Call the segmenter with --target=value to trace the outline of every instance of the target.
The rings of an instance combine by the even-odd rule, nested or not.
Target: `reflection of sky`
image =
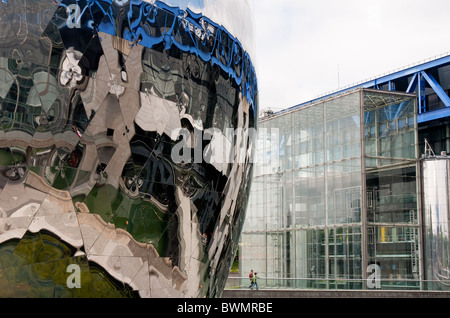
[[[241,42],[245,50],[249,52],[252,59],[255,54],[254,33],[254,21],[250,7],[247,0],[175,0],[165,0],[164,2],[170,6],[178,6],[181,10],[185,10],[188,8],[196,13],[201,13],[206,17],[218,24],[224,27],[235,37]]]
[[[183,0],[165,0],[164,2],[169,5],[172,6],[176,6],[180,8],[181,10],[185,10],[188,8],[197,13],[201,13],[204,6],[204,1],[202,0],[187,0],[189,1]]]

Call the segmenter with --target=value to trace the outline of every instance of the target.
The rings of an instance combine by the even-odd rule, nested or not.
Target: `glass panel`
[[[368,236],[369,243],[368,248],[368,258],[369,264],[376,264],[380,267],[381,281],[382,288],[387,289],[403,289],[420,288],[419,282],[420,276],[419,227],[398,227],[378,226],[370,228]]]
[[[367,209],[368,219],[369,222],[384,223],[401,223],[418,224],[417,190],[416,171],[416,167],[409,167],[375,172],[367,174],[367,187],[368,195],[373,199]]]
[[[416,126],[414,118],[415,112],[415,98],[411,96],[398,94],[391,94],[383,92],[369,91],[365,91],[364,95],[365,143],[366,145],[365,150],[366,154],[369,159],[366,163],[368,169],[413,161],[417,158],[417,149]]]

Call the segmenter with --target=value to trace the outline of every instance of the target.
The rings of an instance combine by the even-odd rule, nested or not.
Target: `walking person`
[[[257,279],[260,277],[258,277],[256,271],[254,275],[253,274],[252,285],[251,284],[250,288],[252,291],[255,286],[257,291],[258,289]]]
[[[250,284],[249,288],[251,288],[253,282],[253,278],[254,274],[253,273],[253,269],[252,269],[249,275]]]

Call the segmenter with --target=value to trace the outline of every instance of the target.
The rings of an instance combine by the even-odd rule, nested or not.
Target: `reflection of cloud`
[[[76,86],[77,82],[82,79],[82,72],[79,63],[82,54],[72,49],[67,50],[66,57],[64,60],[62,65],[62,69],[60,77],[60,83],[64,86],[68,85],[68,86],[72,87]]]
[[[141,93],[141,108],[136,116],[135,123],[145,131],[155,131],[161,135],[164,133],[169,136],[173,136],[173,132],[181,128],[180,115],[176,103],[161,98],[150,93]]]
[[[253,29],[248,27],[248,25],[252,25],[252,17],[249,5],[251,5],[251,0],[227,0],[223,1],[209,0],[187,0],[183,1],[175,0],[165,0],[164,2],[171,6],[179,6],[181,10],[185,10],[188,8],[196,13],[201,13],[206,17],[219,25],[223,26],[234,36],[239,39],[245,50],[249,52],[252,57],[254,56],[254,38]]]

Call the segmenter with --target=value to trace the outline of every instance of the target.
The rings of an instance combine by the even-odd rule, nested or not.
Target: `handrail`
[[[366,279],[360,278],[362,279],[348,278],[300,278],[294,277],[290,278],[270,277],[259,277],[258,275],[258,279],[263,280],[316,280],[321,281],[325,280],[334,281],[340,280],[345,281],[366,281]],[[415,282],[429,282],[444,283],[443,281],[433,280],[418,280],[403,278],[399,278],[395,279],[379,279],[382,281],[399,281],[399,280]],[[249,279],[249,277],[237,277],[229,276],[228,279]],[[450,282],[450,277],[449,279],[449,284]]]
[[[277,281],[291,281],[296,282],[301,281],[320,282],[345,283],[357,282],[365,284],[368,280],[367,279],[343,278],[299,278],[295,277],[291,278],[269,277],[258,277],[258,281],[268,281],[272,280]],[[448,282],[436,280],[422,280],[403,278],[391,278],[387,279],[379,279],[383,290],[390,290],[385,287],[389,287],[388,283],[396,283],[400,282],[407,283],[416,283],[418,286],[409,286],[412,290],[418,290],[417,288],[412,289],[413,287],[418,287],[422,284],[427,283],[434,283],[438,284],[443,285],[450,288],[450,278]],[[228,276],[228,282],[239,280],[243,280],[248,281],[250,277],[238,277]],[[239,284],[239,286],[229,287],[225,289],[234,288],[247,288],[246,284]],[[291,287],[294,289],[312,289],[309,287]],[[369,288],[365,288],[355,289],[353,290],[372,290],[377,288]],[[271,288],[276,288],[281,289],[287,286],[271,286]],[[421,289],[419,290],[435,291],[441,291],[436,289]],[[399,289],[394,286],[392,286],[394,291]],[[396,286],[398,287],[407,287],[405,286]]]

